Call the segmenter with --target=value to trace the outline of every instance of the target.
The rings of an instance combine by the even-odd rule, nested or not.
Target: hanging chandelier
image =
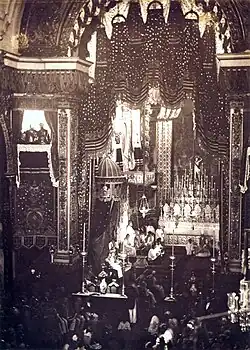
[[[139,207],[139,211],[142,215],[143,218],[145,218],[145,217],[149,211],[150,209],[149,210],[149,205],[146,197],[144,193],[141,198]]]
[[[143,146],[142,150],[143,156],[143,194],[140,200],[139,208],[139,212],[141,213],[143,218],[145,218],[150,209],[149,210],[149,206],[145,193],[145,188],[146,172],[146,168],[145,149],[145,116],[143,116]]]

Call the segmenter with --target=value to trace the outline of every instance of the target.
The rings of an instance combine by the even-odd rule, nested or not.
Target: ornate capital
[[[244,107],[244,102],[242,100],[236,101],[238,100],[232,100],[234,101],[230,101],[230,108],[233,109],[243,109]]]

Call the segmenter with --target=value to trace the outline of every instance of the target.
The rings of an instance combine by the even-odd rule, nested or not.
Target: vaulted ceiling
[[[28,54],[38,56],[55,56],[67,55],[67,51],[70,35],[74,27],[75,22],[79,16],[80,12],[84,8],[82,20],[83,26],[91,24],[92,18],[97,19],[103,12],[107,12],[115,6],[117,2],[116,0],[71,0],[67,1],[63,0],[0,0],[0,49],[15,53],[18,51],[18,44],[25,48],[29,47]],[[250,11],[249,0],[217,0],[226,15],[232,31],[233,51],[239,52],[250,48],[250,20]],[[209,0],[197,0],[196,3],[203,3],[208,4]],[[190,2],[196,0],[180,0]],[[210,0],[211,4],[216,1]]]

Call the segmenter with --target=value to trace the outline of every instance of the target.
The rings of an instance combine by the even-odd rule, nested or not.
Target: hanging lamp
[[[146,174],[145,153],[145,117],[143,114],[143,150],[142,148],[143,156],[143,194],[140,200],[139,208],[139,212],[141,213],[143,218],[145,218],[150,209],[149,206],[146,195],[145,194],[145,182]]]

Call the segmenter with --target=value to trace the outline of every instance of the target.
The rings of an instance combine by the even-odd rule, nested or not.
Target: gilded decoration
[[[70,177],[69,182],[70,180],[70,243],[75,246],[78,242],[78,196],[77,179],[78,181],[78,161],[77,157],[78,143],[78,111],[76,108],[72,108],[70,112],[70,138],[68,141],[70,145]]]
[[[241,165],[240,161],[242,157],[243,137],[243,104],[239,103],[231,102],[230,107],[230,119],[231,117],[230,126],[230,148],[229,171],[229,226],[228,251],[231,258],[239,259],[241,255],[241,200],[242,200],[239,186],[241,173],[240,174]]]
[[[84,72],[79,71],[65,70],[43,70],[39,71],[35,70],[16,70],[8,67],[4,67],[6,68],[0,73],[2,88],[11,90],[17,93],[35,94],[60,94],[62,93],[73,94],[82,92],[86,92],[88,88],[88,74]]]
[[[5,93],[0,91],[0,124],[2,128],[4,136],[5,142],[6,151],[7,159],[7,173],[10,174],[14,174],[16,169],[14,159],[14,152],[13,137],[10,126],[10,117],[11,99],[11,95]]]
[[[70,157],[69,141],[70,129],[70,109],[59,109],[58,112],[58,136],[59,134],[58,143],[59,169],[59,177],[58,200],[58,251],[65,251],[69,250],[70,240],[70,221],[69,213],[70,207],[70,186],[68,186],[70,183],[70,163],[68,157]]]
[[[28,236],[30,237],[25,241],[28,245],[27,240],[30,242],[34,240],[36,236],[41,236],[45,237],[56,236],[56,218],[55,214],[56,196],[55,192],[49,181],[45,180],[40,181],[36,175],[31,175],[21,182],[19,189],[15,189],[15,217],[14,236],[24,237]]]
[[[157,171],[159,175],[159,183],[158,192],[161,199],[163,199],[164,190],[171,188],[171,180],[172,146],[172,121],[157,121],[156,129],[157,131],[156,139],[157,155]]]

